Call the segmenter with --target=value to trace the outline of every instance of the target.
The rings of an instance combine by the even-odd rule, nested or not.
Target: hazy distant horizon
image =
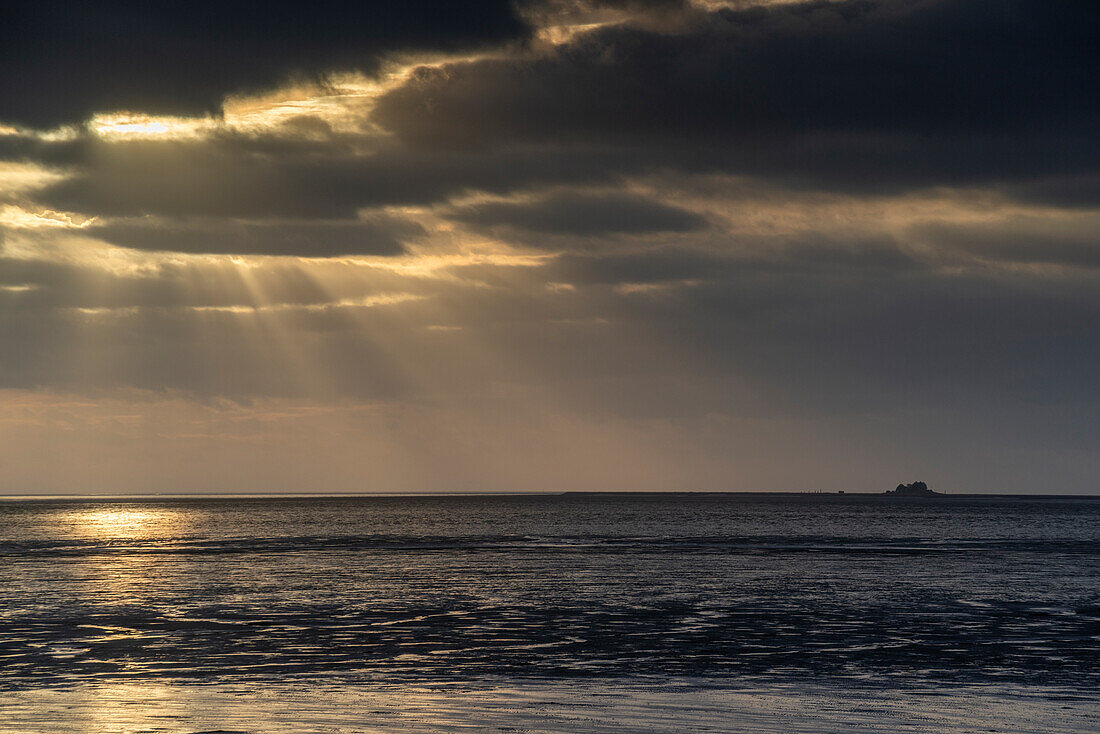
[[[717,496],[734,495],[758,496],[802,495],[848,497],[886,496],[886,491],[861,490],[776,490],[764,491],[742,490],[637,490],[507,491],[456,491],[394,492],[271,492],[267,493],[195,491],[189,492],[154,492],[121,494],[101,493],[69,494],[32,494],[0,493],[0,500],[21,500],[54,499],[58,500],[109,499],[123,500],[208,498],[213,499],[291,499],[386,498],[507,497],[557,497],[594,495],[607,496],[633,496],[637,495],[664,496]],[[1037,499],[1100,498],[1100,493],[1066,493],[942,492],[943,498],[1033,498]],[[903,501],[915,498],[899,498]]]

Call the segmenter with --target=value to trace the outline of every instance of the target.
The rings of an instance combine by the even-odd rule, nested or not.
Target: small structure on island
[[[924,481],[916,481],[909,484],[900,484],[893,490],[889,490],[884,494],[897,496],[916,497],[942,496],[941,493],[931,490]]]

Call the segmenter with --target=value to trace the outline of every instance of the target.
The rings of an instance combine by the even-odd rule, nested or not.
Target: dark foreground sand
[[[785,685],[735,688],[709,686],[687,681],[650,685],[589,680],[569,683],[491,683],[423,685],[315,685],[307,681],[241,685],[133,684],[92,685],[0,693],[0,732],[131,734],[194,734],[200,732],[299,733],[424,732],[704,732],[773,733],[877,732],[1004,733],[1067,732],[1095,734],[1100,728],[1100,696],[1056,689],[1002,688],[958,688],[939,690],[912,690]]]

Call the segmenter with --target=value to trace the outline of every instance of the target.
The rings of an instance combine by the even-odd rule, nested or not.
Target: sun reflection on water
[[[74,507],[65,517],[61,531],[69,536],[77,546],[87,549],[87,553],[79,555],[64,567],[68,582],[78,589],[80,598],[93,601],[102,610],[121,605],[125,607],[140,606],[163,592],[165,578],[172,576],[165,568],[173,562],[170,557],[151,551],[168,548],[194,530],[195,515],[182,508],[139,504],[109,503]],[[92,637],[97,644],[142,636],[138,631],[129,629],[127,625],[111,624]]]
[[[79,536],[113,540],[140,540],[164,536],[172,533],[172,529],[186,523],[180,512],[164,508],[124,507],[99,507],[75,512],[69,519],[73,529]]]
[[[291,680],[264,681],[261,685],[167,685],[148,681],[67,688],[44,687],[0,693],[0,704],[5,710],[5,732],[84,734],[88,732],[157,732],[183,734],[199,731],[263,731],[272,734],[295,734],[302,731],[393,732],[422,733],[519,730],[551,733],[647,731],[733,731],[773,734],[790,731],[915,731],[910,722],[920,720],[928,730],[958,734],[975,731],[1043,731],[1056,719],[1059,731],[1075,734],[1094,731],[1095,717],[1087,699],[1065,697],[1059,689],[1028,690],[1010,686],[935,691],[855,690],[838,698],[835,689],[820,685],[760,685],[736,688],[712,683],[698,687],[679,680],[665,686],[628,680],[544,682],[515,685],[472,682],[458,686],[420,685],[307,685]]]

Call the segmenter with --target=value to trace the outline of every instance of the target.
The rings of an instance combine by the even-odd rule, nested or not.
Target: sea
[[[0,732],[589,732],[1100,732],[1100,498],[975,496],[909,497],[855,494],[568,494],[515,496],[20,498],[0,500]]]

